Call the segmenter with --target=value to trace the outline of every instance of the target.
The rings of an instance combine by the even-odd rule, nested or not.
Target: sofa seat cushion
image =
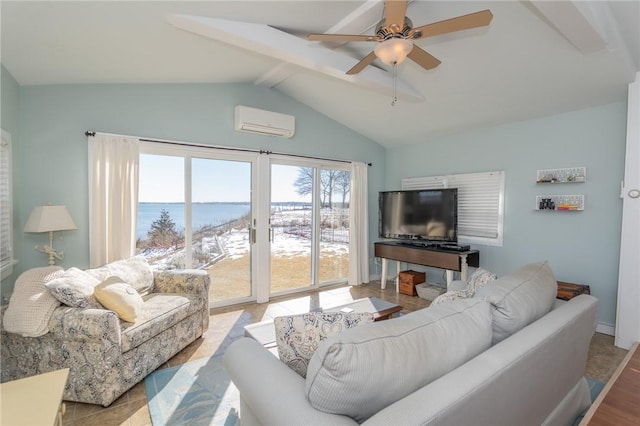
[[[314,354],[308,366],[305,389],[310,404],[315,408],[325,412],[349,416],[360,423],[392,403],[406,396],[457,367],[490,347],[492,335],[490,303],[475,299],[463,299],[417,311],[396,319],[366,324],[346,330],[325,340]]]
[[[492,307],[493,326],[493,345],[499,342],[548,313],[553,308],[557,292],[557,283],[548,263],[544,261],[523,266],[510,274],[490,282],[483,286],[473,297],[489,301]]]
[[[141,311],[135,323],[122,323],[122,353],[136,347],[176,324],[188,316],[194,313],[190,299],[181,295],[168,293],[155,293],[143,297],[144,301]]]

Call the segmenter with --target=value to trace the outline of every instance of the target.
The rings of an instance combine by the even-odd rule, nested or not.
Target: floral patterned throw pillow
[[[466,289],[465,290],[449,291],[442,294],[437,297],[433,300],[429,306],[434,306],[442,303],[451,302],[455,300],[468,298],[470,297]]]
[[[303,377],[306,377],[308,363],[321,342],[347,329],[361,324],[373,322],[374,318],[373,313],[312,312],[304,314],[278,317],[274,318],[274,322],[276,334],[276,341],[280,360]]]
[[[460,299],[473,297],[475,293],[487,283],[496,279],[497,275],[482,268],[478,268],[468,279],[466,289],[454,291],[449,291],[439,296],[433,300],[430,306],[437,305],[441,303],[449,302]]]
[[[468,296],[471,297],[482,287],[489,282],[494,280],[498,277],[496,276],[497,275],[482,268],[478,268],[472,275],[469,279],[466,291],[471,294]]]
[[[100,281],[82,270],[72,267],[65,271],[61,276],[46,283],[45,285],[54,297],[67,306],[83,308],[88,307],[102,307],[93,296],[94,289],[100,282]]]

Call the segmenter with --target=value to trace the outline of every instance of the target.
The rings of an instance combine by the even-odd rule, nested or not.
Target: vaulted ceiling
[[[626,99],[627,86],[640,68],[640,1],[409,1],[407,16],[418,26],[490,8],[494,18],[489,26],[421,39],[414,43],[443,61],[438,67],[427,71],[409,59],[397,66],[398,102],[391,106],[394,82],[392,68],[377,60],[358,75],[346,77],[345,72],[374,49],[374,42],[353,42],[340,45],[306,41],[304,36],[311,32],[332,32],[354,34],[372,34],[383,13],[383,0],[361,1],[157,1],[1,1],[1,62],[21,85],[100,83],[250,83],[274,88],[387,147],[421,143],[435,137],[593,106]]]

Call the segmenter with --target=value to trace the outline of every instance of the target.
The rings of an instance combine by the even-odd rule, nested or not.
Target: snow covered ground
[[[271,244],[271,251],[273,256],[284,257],[311,256],[311,245],[310,210],[285,210],[272,215],[273,237]],[[194,266],[201,267],[221,259],[239,259],[249,254],[250,247],[249,240],[249,231],[245,228],[234,228],[215,237],[206,237],[200,242],[194,242]],[[328,226],[323,229],[323,240],[327,239],[334,242],[321,241],[321,250],[324,255],[341,255],[348,254],[348,229],[343,227],[345,219],[348,223],[348,216],[343,212],[328,211],[322,210],[321,219]],[[147,249],[142,253],[157,269],[178,268],[184,268],[184,249],[166,248],[168,249]],[[203,260],[198,263],[198,252],[202,255]]]

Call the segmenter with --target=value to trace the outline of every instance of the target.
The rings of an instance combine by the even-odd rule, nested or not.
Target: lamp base
[[[34,249],[42,253],[48,254],[49,258],[48,259],[48,266],[55,266],[55,259],[62,260],[64,259],[64,252],[62,251],[58,252],[53,249],[53,231],[49,231],[49,245],[40,247],[41,246],[34,246]]]

